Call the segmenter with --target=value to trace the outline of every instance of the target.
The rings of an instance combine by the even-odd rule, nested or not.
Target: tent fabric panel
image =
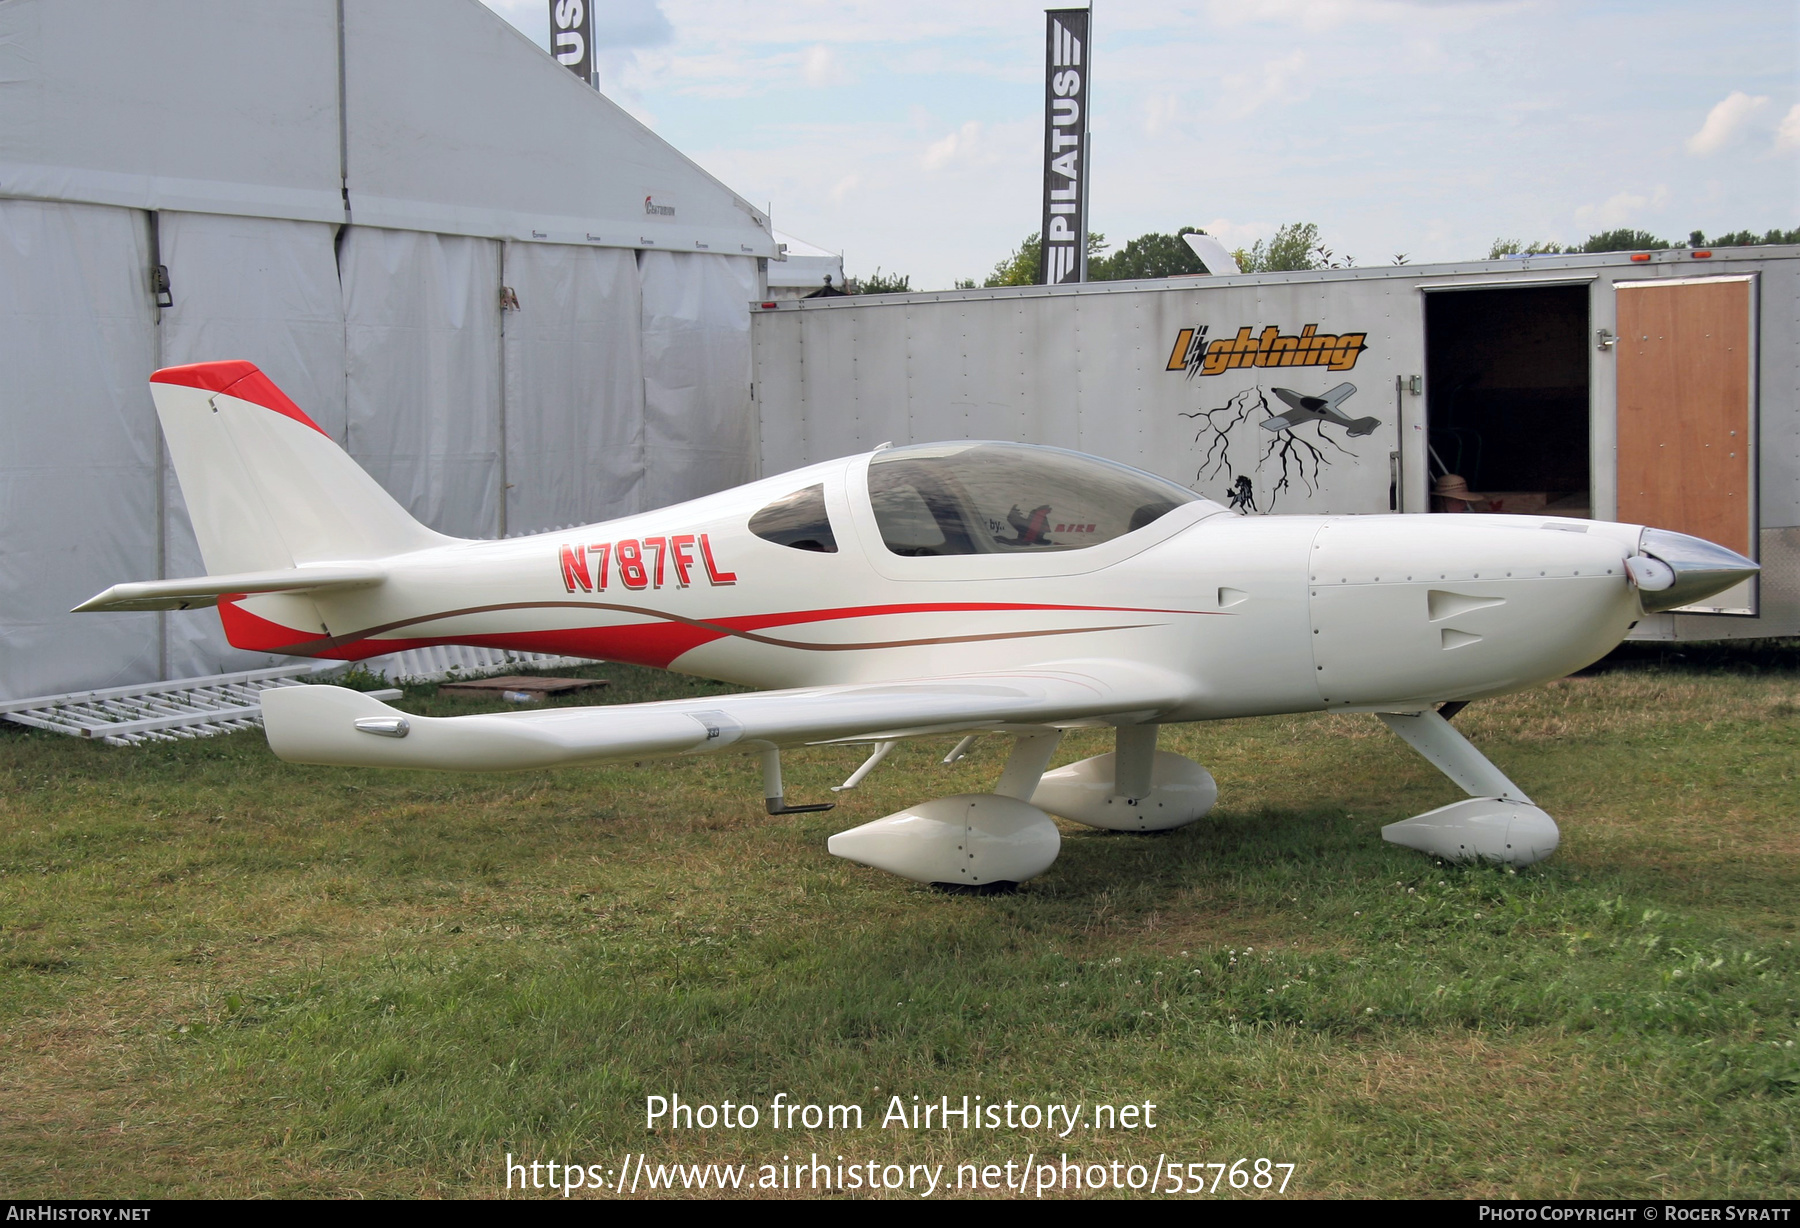
[[[490,538],[499,534],[500,454],[500,244],[490,240],[353,226],[344,233],[339,249],[344,301],[348,452],[417,519],[440,532],[462,537]]]
[[[153,680],[159,663],[156,614],[74,615],[70,607],[119,581],[157,577],[155,509],[157,459],[155,417],[145,377],[154,365],[152,314],[147,288],[148,238],[145,216],[122,208],[0,199],[0,393],[0,633],[0,698],[10,699]]]
[[[343,307],[334,252],[334,228],[323,223],[191,213],[160,213],[158,220],[162,261],[169,269],[173,306],[162,312],[162,366],[242,358],[255,364],[327,433],[341,442],[346,429]],[[226,642],[216,610],[206,609],[168,613],[168,660],[171,676],[181,677],[256,668],[285,659],[234,649]],[[168,575],[206,575],[177,478],[171,473],[166,494]]]
[[[645,505],[654,509],[752,480],[756,472],[754,407],[750,399],[750,301],[759,291],[755,260],[712,255],[645,251],[638,254],[643,298],[643,352],[645,396]]]
[[[575,244],[679,247],[692,252],[697,241],[716,251],[764,256],[775,254],[764,216],[615,104],[582,82],[489,9],[473,0],[383,0],[344,6],[348,184],[353,223]],[[672,214],[645,207],[647,200],[673,210]]]
[[[178,6],[130,0],[13,0],[0,6],[0,195],[90,201],[147,209],[164,208],[342,220],[335,0],[293,0],[277,5],[246,5],[237,0],[185,0]]]
[[[534,532],[617,517],[641,510],[644,445],[644,386],[641,362],[641,298],[635,257],[631,252],[541,244],[508,244],[505,280],[516,296],[519,308],[505,312],[506,446],[509,533]]]

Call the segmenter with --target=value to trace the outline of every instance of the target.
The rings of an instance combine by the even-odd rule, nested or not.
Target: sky
[[[1599,230],[1628,227],[1683,241],[1689,232],[1800,227],[1800,6],[1788,0],[1587,3],[1549,0],[1210,0],[1160,3],[1096,0],[1090,54],[1091,224],[1114,248],[1138,234],[1196,224],[1237,248],[1294,221],[1318,224],[1325,247],[1362,265],[1484,258],[1496,238],[1574,243]],[[1040,224],[1044,6],[1003,0],[786,0],[773,6],[730,0],[598,0],[596,39],[603,92],[744,198],[770,208],[776,228],[844,255],[850,275],[906,273],[914,289],[939,289],[986,274]],[[548,0],[484,0],[542,47],[548,43]]]

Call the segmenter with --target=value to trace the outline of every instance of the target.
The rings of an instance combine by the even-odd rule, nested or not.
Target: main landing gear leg
[[[1043,732],[1017,735],[1013,747],[999,781],[993,791],[998,795],[1028,801],[1037,787],[1062,737],[1061,730],[1047,730]]]
[[[1550,856],[1561,838],[1555,821],[1451,725],[1437,710],[1426,708],[1418,711],[1378,713],[1382,722],[1471,796],[1467,799],[1382,827],[1384,840],[1453,861],[1489,860],[1516,866],[1528,865]]]

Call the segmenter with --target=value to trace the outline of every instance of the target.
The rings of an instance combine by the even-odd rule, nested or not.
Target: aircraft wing
[[[1324,393],[1321,399],[1329,409],[1336,410],[1342,402],[1357,391],[1356,386],[1348,381],[1338,385]]]
[[[891,739],[1013,726],[1076,723],[1100,717],[1143,722],[1178,705],[1192,685],[1167,671],[1119,660],[1061,662],[1039,668],[720,696],[688,700],[435,718],[409,715],[351,689],[326,685],[273,688],[261,694],[266,734],[274,753],[288,761],[317,764],[472,770],[515,770],[593,762],[714,752],[741,743],[741,749]]]

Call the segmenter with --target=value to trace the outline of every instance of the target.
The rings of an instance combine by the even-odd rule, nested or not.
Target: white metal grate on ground
[[[260,692],[271,687],[302,685],[321,672],[316,664],[307,664],[0,702],[0,717],[20,724],[79,737],[96,738],[115,746],[217,735],[261,726]]]
[[[260,692],[269,688],[323,682],[346,668],[344,663],[313,663],[0,702],[0,719],[71,736],[98,739],[114,746],[212,736],[261,726]],[[393,680],[432,681],[451,677],[472,678],[524,668],[569,668],[593,663],[589,659],[459,646],[435,646],[371,659],[360,664]],[[401,692],[372,692],[380,698],[397,698]]]

